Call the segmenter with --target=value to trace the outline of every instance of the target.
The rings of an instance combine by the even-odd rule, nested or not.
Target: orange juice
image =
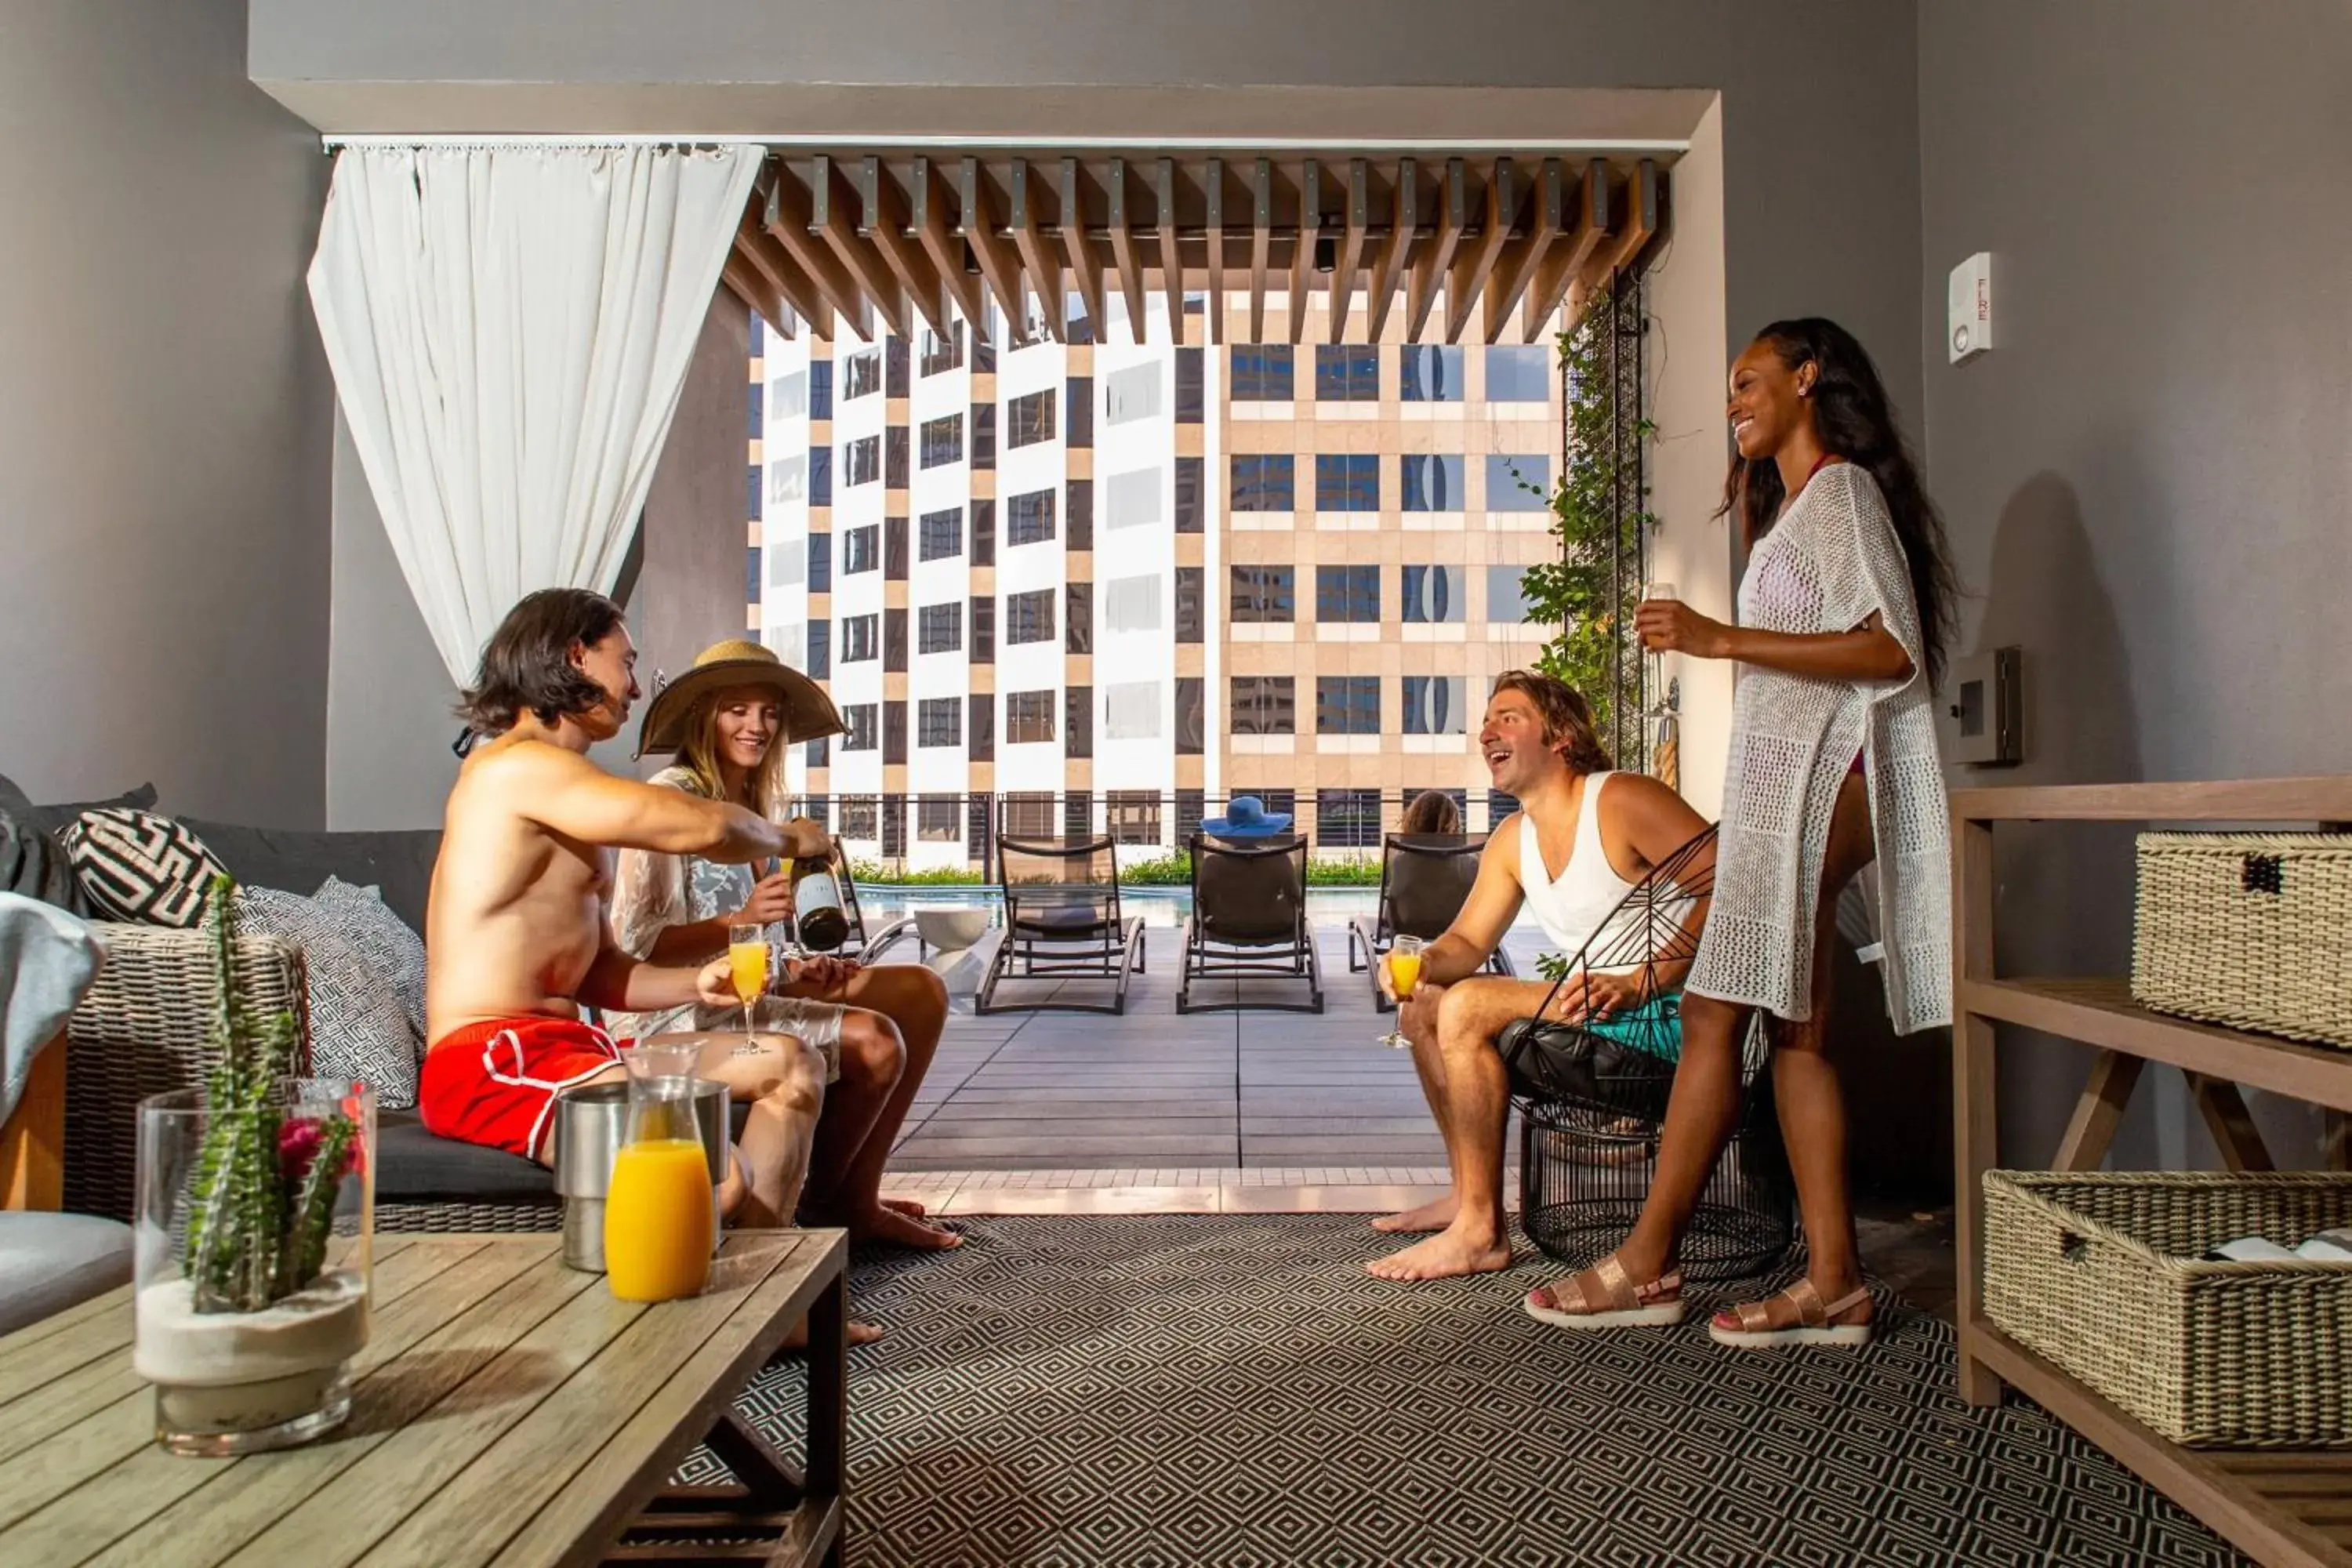
[[[731,982],[738,996],[747,1007],[762,994],[766,986],[769,952],[764,941],[731,943],[729,949],[731,969]]]
[[[712,1186],[707,1153],[699,1139],[648,1139],[625,1145],[616,1156],[606,1199],[604,1245],[608,1285],[615,1298],[635,1301],[659,1301],[691,1296],[704,1289],[713,1244]]]
[[[1391,950],[1387,956],[1391,980],[1396,997],[1401,1000],[1409,998],[1414,992],[1422,964],[1422,954],[1418,950],[1408,952]]]

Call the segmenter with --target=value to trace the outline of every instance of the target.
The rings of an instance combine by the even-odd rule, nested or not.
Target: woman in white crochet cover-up
[[[1829,984],[1827,931],[1839,890],[1874,859],[1885,926],[1884,981],[1899,1033],[1950,1021],[1948,810],[1930,707],[1956,593],[1940,525],[1900,437],[1881,380],[1860,343],[1832,322],[1809,318],[1769,325],[1731,367],[1727,409],[1737,446],[1723,509],[1741,524],[1750,553],[1733,626],[1672,602],[1644,603],[1635,623],[1646,647],[1739,661],[1714,900],[1684,1000],[1685,1047],[1643,1215],[1623,1245],[1592,1269],[1530,1294],[1547,1321],[1599,1329],[1680,1320],[1679,1239],[1738,1114],[1740,1042],[1757,1008],[1772,1015],[1774,1089],[1808,1240],[1809,1276],[1786,1292],[1718,1314],[1709,1327],[1717,1341],[1734,1346],[1866,1343],[1872,1308],[1861,1279],[1846,1183],[1844,1114],[1834,1070],[1822,1051]]]

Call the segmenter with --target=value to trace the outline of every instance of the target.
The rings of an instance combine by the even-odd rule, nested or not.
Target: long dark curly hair
[[[1824,450],[1868,471],[1883,495],[1908,565],[1931,688],[1941,684],[1946,661],[1946,645],[1957,622],[1958,590],[1940,516],[1921,483],[1914,459],[1901,435],[1885,385],[1869,354],[1849,331],[1824,318],[1802,318],[1772,322],[1756,335],[1791,374],[1810,361],[1818,374],[1810,396],[1816,431]],[[1774,525],[1786,499],[1780,470],[1773,458],[1748,460],[1734,453],[1718,514],[1737,517],[1751,547]]]

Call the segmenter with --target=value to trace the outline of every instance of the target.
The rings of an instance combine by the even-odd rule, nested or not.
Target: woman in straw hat
[[[958,1235],[925,1221],[919,1205],[882,1201],[878,1190],[888,1152],[936,1049],[947,1013],[946,989],[937,974],[920,965],[859,966],[821,958],[788,966],[754,1012],[759,1026],[794,1035],[824,1055],[831,1081],[810,1154],[803,1215],[866,1237],[924,1249],[955,1246]],[[786,744],[842,732],[845,728],[825,691],[756,642],[734,638],[703,650],[688,673],[659,689],[646,713],[636,753],[670,752],[675,761],[649,782],[736,804],[781,821],[783,808],[782,760]],[[681,963],[709,959],[727,948],[730,924],[773,926],[793,913],[789,877],[775,861],[754,867],[712,863],[694,856],[631,849],[620,854],[612,916],[615,941],[641,959]],[[705,1006],[613,1020],[613,1028],[642,1037],[667,1031],[740,1028],[740,1012]]]

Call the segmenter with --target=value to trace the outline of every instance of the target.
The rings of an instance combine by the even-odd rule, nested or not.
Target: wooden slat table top
[[[391,1237],[377,1239],[371,1342],[355,1361],[353,1413],[341,1430],[301,1448],[222,1461],[174,1457],[153,1444],[153,1392],[131,1369],[132,1313],[128,1288],[0,1339],[0,1563],[138,1564],[142,1568],[203,1568],[299,1562],[308,1564],[556,1565],[594,1563],[846,1264],[842,1231],[737,1232],[714,1267],[714,1288],[695,1300],[647,1307],[615,1301],[599,1278],[563,1268],[555,1235]]]

